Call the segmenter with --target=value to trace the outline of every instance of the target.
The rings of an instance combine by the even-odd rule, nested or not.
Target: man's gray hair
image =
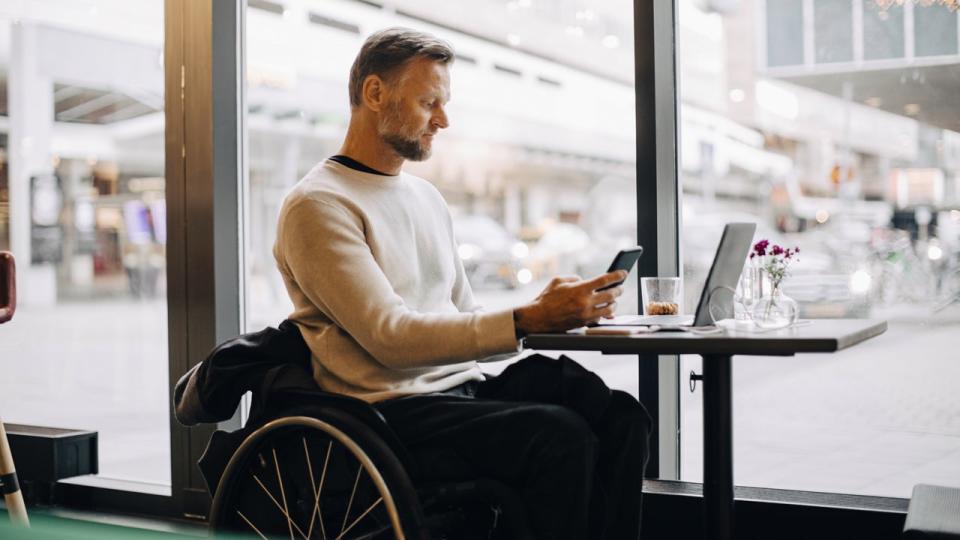
[[[429,34],[406,28],[395,27],[381,30],[369,36],[361,48],[352,66],[349,81],[349,94],[351,107],[359,106],[362,101],[362,84],[369,75],[376,75],[389,82],[399,72],[401,67],[414,57],[425,57],[447,65],[454,60],[455,54],[450,44]]]

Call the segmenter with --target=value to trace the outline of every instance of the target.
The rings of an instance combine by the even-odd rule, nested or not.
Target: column
[[[10,218],[10,244],[18,265],[18,300],[22,306],[39,305],[50,305],[56,302],[56,273],[54,264],[31,265],[31,209],[30,180],[32,176],[50,174],[54,172],[50,150],[54,118],[53,81],[51,76],[43,71],[40,61],[42,44],[40,38],[41,29],[31,22],[21,21],[11,25],[11,53],[8,77],[8,102],[10,129],[8,142],[9,158]]]

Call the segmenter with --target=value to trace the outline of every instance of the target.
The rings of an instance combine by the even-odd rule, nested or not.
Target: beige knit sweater
[[[295,309],[289,319],[297,323],[312,353],[315,380],[323,389],[353,396],[372,402],[404,395],[442,391],[470,380],[483,379],[476,360],[503,359],[503,354],[519,352],[511,310],[484,312],[476,305],[457,251],[448,208],[436,188],[423,179],[404,173],[394,176],[367,174],[328,160],[316,165],[287,195],[280,212],[274,255]]]

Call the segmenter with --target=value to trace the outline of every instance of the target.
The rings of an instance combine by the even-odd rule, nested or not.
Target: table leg
[[[704,467],[703,497],[705,513],[705,538],[709,540],[729,540],[733,538],[734,518],[733,444],[732,421],[732,365],[732,357],[728,355],[704,355],[702,371],[703,377]]]

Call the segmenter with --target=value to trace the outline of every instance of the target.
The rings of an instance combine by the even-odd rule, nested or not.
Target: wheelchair
[[[208,522],[213,536],[244,534],[261,538],[282,537],[339,540],[393,539],[398,540],[482,540],[532,538],[519,498],[509,487],[488,478],[449,482],[429,481],[377,409],[362,400],[319,390],[303,363],[283,363],[252,373],[250,385],[242,384],[232,388],[231,398],[222,403],[219,417],[235,409],[234,396],[246,388],[254,393],[249,425],[233,432],[215,431],[198,465],[214,497]],[[177,386],[175,401],[179,400],[191,370]],[[206,397],[208,402],[218,401],[217,391]],[[210,386],[213,375],[202,383]]]

